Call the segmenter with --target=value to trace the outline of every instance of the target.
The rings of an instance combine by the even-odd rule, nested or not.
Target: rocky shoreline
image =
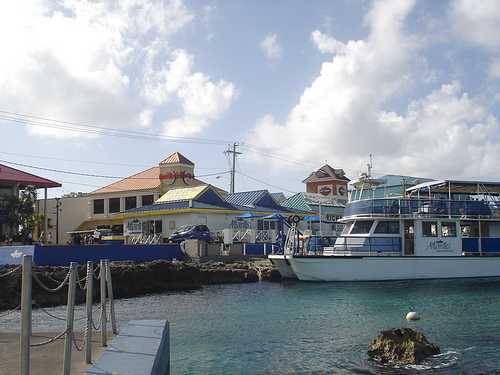
[[[209,261],[205,262],[185,261],[155,261],[136,264],[131,262],[111,262],[111,269],[114,297],[118,299],[134,297],[170,291],[182,291],[199,289],[206,285],[236,283],[249,283],[261,280],[270,281],[280,281],[281,277],[278,272],[267,259],[257,258],[248,260],[232,261]],[[19,306],[21,295],[21,272],[19,271],[2,279],[2,292],[0,296],[0,311],[13,309]],[[62,305],[66,304],[67,296],[67,285],[55,293],[49,293],[42,288],[33,280],[33,293],[34,309],[38,306],[42,307]],[[49,287],[54,288],[58,285],[58,281],[62,281],[68,271],[68,267],[34,267],[33,271],[43,283]],[[77,287],[76,297],[77,305],[85,302],[85,293]],[[85,277],[86,267],[82,265],[78,268],[80,280]],[[94,300],[99,300],[99,288],[94,286]],[[0,267],[1,275],[15,267]]]

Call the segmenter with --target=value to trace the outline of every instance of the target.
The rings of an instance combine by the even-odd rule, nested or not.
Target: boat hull
[[[435,256],[424,257],[420,256],[335,256],[298,256],[287,259],[294,273],[299,280],[310,281],[368,281],[454,278],[500,277],[500,257],[493,257],[484,256],[480,257],[452,256],[439,257]]]
[[[282,278],[289,279],[297,279],[297,277],[294,272],[290,265],[289,260],[286,258],[290,258],[292,256],[279,255],[275,254],[273,255],[269,255],[268,258],[271,262],[276,268],[279,272]]]

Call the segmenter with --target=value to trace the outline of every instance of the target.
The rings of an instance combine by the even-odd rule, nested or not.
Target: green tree
[[[2,205],[6,224],[10,225],[18,235],[25,238],[28,234],[32,232],[39,219],[35,213],[35,206],[37,198],[37,194],[36,187],[32,186],[28,186],[23,190],[21,190],[18,196],[4,194],[0,198],[3,202]]]

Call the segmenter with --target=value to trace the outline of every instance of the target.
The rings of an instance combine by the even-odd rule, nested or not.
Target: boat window
[[[457,236],[456,223],[454,222],[442,222],[441,227],[442,236],[445,237],[455,237]]]
[[[437,222],[422,222],[422,232],[424,237],[437,237]]]
[[[399,234],[400,232],[399,222],[397,221],[379,221],[375,229],[374,233],[381,234]]]
[[[351,234],[368,234],[372,226],[373,222],[374,221],[371,220],[367,221],[356,221],[351,232]]]
[[[351,223],[347,223],[344,227],[342,231],[342,235],[344,235],[348,234],[353,224],[352,221]]]

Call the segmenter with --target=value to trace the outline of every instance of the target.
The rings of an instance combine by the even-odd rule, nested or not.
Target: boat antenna
[[[367,165],[368,174],[368,178],[371,178],[371,174],[373,167],[373,157],[371,153],[369,155],[369,159],[370,159],[368,164]]]

